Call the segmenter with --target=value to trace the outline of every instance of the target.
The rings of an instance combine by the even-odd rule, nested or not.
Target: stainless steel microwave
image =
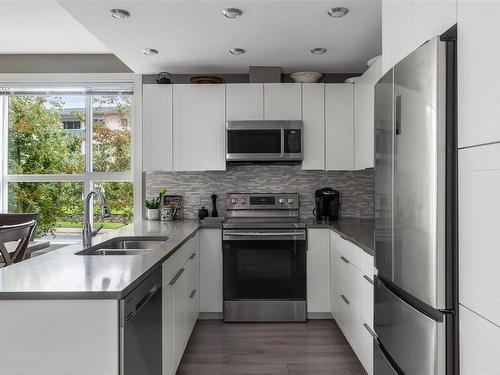
[[[229,162],[241,162],[245,161],[250,162],[256,161],[285,162],[298,162],[303,160],[303,121],[268,121],[264,120],[262,121],[228,121],[226,125],[226,160]]]

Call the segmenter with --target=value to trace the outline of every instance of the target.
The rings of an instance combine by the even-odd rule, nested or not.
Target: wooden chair
[[[0,213],[0,226],[5,225],[13,225],[18,224],[25,223],[32,220],[37,221],[38,219],[38,213]],[[34,241],[35,231],[33,231],[30,241]]]
[[[25,257],[28,244],[32,236],[36,223],[35,219],[27,222],[19,224],[0,226],[0,253],[3,257],[5,266],[22,261]],[[4,244],[14,241],[19,241],[14,252],[10,253]]]

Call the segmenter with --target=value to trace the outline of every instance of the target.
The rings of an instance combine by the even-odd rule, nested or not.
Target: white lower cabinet
[[[336,233],[332,233],[330,242],[331,266],[332,314],[368,374],[373,374],[373,358],[372,337],[367,329],[373,329],[373,258],[361,249]]]
[[[459,314],[460,318],[460,371],[461,375],[500,375],[500,327],[488,321],[465,307],[460,306]]]
[[[200,229],[200,252],[199,256],[200,266],[200,311],[206,313],[222,313],[223,309],[222,263],[222,231],[219,229]]]
[[[174,375],[176,371],[199,313],[198,293],[192,293],[199,289],[199,234],[196,233],[162,265],[163,277],[162,289],[163,341],[163,375]]]
[[[307,273],[307,309],[308,313],[326,313],[330,312],[330,229],[308,229]]]

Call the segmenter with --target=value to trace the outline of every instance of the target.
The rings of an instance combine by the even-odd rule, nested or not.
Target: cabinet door
[[[325,119],[324,115],[325,99],[324,84],[318,83],[302,84],[302,111],[304,127],[304,132],[303,136],[304,144],[304,158],[302,164],[302,169],[307,170],[325,170]]]
[[[500,375],[500,327],[489,322],[468,309],[461,306],[460,311],[460,374],[465,375]]]
[[[500,29],[497,24],[500,17],[500,1],[465,1],[459,0],[458,5],[458,105],[458,119],[459,123],[458,136],[458,142],[460,147],[500,141],[500,89],[500,75],[496,73],[500,56]]]
[[[457,20],[457,0],[412,0],[411,9],[412,17],[411,21],[412,31],[412,49],[415,49],[427,41],[435,37],[440,35],[454,25]]]
[[[382,0],[382,48],[383,74],[391,68],[403,58],[409,54],[413,49],[411,27],[411,19],[412,15],[411,11],[412,5],[411,0]]]
[[[222,313],[223,303],[222,272],[222,231],[219,229],[202,229],[200,232],[200,312],[218,313]]]
[[[498,248],[498,215],[500,211],[500,201],[499,197],[500,185],[500,144],[494,144],[464,149],[459,151],[459,228],[459,256],[460,268],[459,272],[460,298],[460,303],[500,326],[500,275],[499,271],[500,259],[500,252]]]
[[[326,170],[352,170],[354,167],[354,131],[353,84],[325,84],[325,91],[326,135]]]
[[[264,120],[264,89],[263,84],[255,83],[251,84],[226,84],[226,117],[227,121],[252,120]]]
[[[173,123],[174,153],[174,171],[183,171],[225,170],[225,85],[186,84],[173,86],[174,119]]]
[[[143,85],[143,171],[172,171],[173,166],[172,151],[172,85]]]
[[[307,273],[307,312],[330,312],[330,229],[308,229]]]
[[[335,238],[336,234],[332,231],[330,233],[330,311],[332,315],[335,319],[337,318],[336,314],[337,308],[336,304],[337,302],[336,296],[337,292],[336,283],[337,276],[336,273],[335,242]]]
[[[374,102],[375,98],[374,93],[375,85],[381,76],[381,67],[382,61],[378,60],[354,83],[354,128],[355,134],[354,138],[355,162],[355,169],[358,170],[374,167]]]
[[[187,290],[188,284],[187,273],[184,265],[178,272],[181,272],[171,282],[171,286],[173,290],[174,297],[174,322],[173,326],[174,350],[175,368],[177,368],[181,360],[187,339],[186,333],[188,300],[188,294]]]
[[[269,83],[264,85],[264,119],[269,120],[301,120],[302,116],[301,105],[302,105],[301,94],[301,84],[295,83]]]

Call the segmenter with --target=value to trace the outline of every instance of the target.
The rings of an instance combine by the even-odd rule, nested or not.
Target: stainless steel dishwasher
[[[120,302],[120,375],[161,375],[162,371],[162,276],[161,266]]]

